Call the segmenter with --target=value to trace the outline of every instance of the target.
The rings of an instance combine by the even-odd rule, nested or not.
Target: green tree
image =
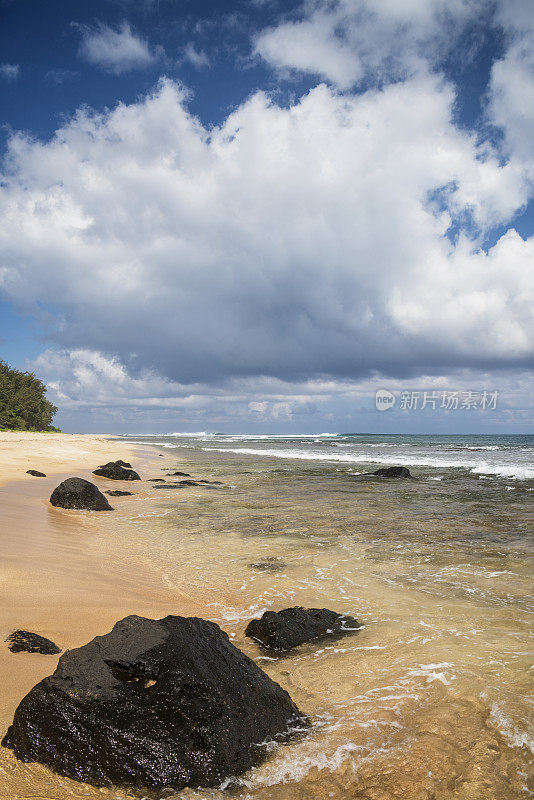
[[[9,367],[5,361],[0,360],[0,429],[45,431],[56,430],[52,425],[52,418],[58,409],[46,399],[46,387],[33,373],[20,371]]]

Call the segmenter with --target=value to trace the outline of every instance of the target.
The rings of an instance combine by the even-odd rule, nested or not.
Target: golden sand
[[[120,458],[130,461],[135,469],[146,472],[157,459],[157,453],[98,436],[0,432],[0,734],[4,733],[20,700],[36,683],[55,669],[58,657],[10,652],[3,640],[15,629],[29,630],[50,638],[64,650],[84,644],[96,635],[108,632],[117,620],[132,613],[153,617],[174,613],[189,614],[202,612],[181,591],[167,588],[150,569],[121,550],[113,550],[113,513],[70,511],[51,507],[48,501],[51,491],[65,478],[75,476],[94,481],[103,490],[126,485],[93,476],[90,472],[103,462]],[[20,765],[9,750],[0,747],[0,800],[18,800],[24,798],[89,797],[102,795],[96,790],[60,779],[39,765]],[[138,482],[127,485],[136,493],[132,498],[110,498],[112,506],[142,499],[146,493]],[[31,467],[47,474],[47,478],[36,478],[25,474]]]

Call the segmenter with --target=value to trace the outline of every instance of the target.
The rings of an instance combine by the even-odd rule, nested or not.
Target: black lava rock
[[[38,683],[21,701],[2,743],[24,762],[41,762],[63,775],[98,786],[135,787],[139,792],[151,789],[218,786],[226,776],[238,775],[261,761],[267,752],[264,741],[287,738],[292,727],[308,725],[286,691],[270,679],[253,661],[232,645],[227,635],[216,624],[201,619],[170,616],[157,621],[130,615],[116,624],[109,634],[98,637],[81,648],[70,650],[61,657],[54,674]]]
[[[43,473],[39,471],[32,469],[26,471],[26,475],[27,474],[37,477],[48,477]]]
[[[411,474],[408,468],[404,467],[400,467],[394,466],[395,467],[381,468],[370,474],[381,477],[396,478],[412,478]]]
[[[353,632],[363,626],[355,618],[326,609],[307,609],[300,607],[286,608],[280,612],[266,611],[260,619],[251,620],[244,633],[269,649],[284,651],[313,640],[331,634],[339,635]]]
[[[140,480],[140,476],[131,467],[128,463],[120,460],[114,462],[108,462],[107,464],[101,465],[95,470],[94,469],[93,474],[113,480],[125,480],[127,481]]]
[[[135,494],[132,492],[121,490],[108,490],[104,492],[110,496],[118,497],[121,496],[131,496]]]
[[[167,473],[167,476],[177,476],[186,477],[190,477],[192,476],[188,473],[178,471],[171,473]]]
[[[50,498],[51,505],[58,507],[69,509],[79,509],[101,511],[113,510],[108,501],[94,484],[84,479],[76,477],[66,479],[54,489]]]
[[[165,479],[161,478],[154,478],[152,479],[147,479],[148,482],[161,482],[165,483]]]
[[[47,655],[52,655],[60,653],[61,649],[52,641],[35,633],[23,630],[18,630],[7,636],[6,641],[11,652],[16,653],[22,652],[37,653]]]

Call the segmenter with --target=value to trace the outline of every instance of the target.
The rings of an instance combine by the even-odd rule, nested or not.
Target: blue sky
[[[534,9],[530,0],[339,0],[202,2],[195,0],[69,2],[0,1],[1,204],[0,241],[0,355],[14,366],[33,369],[47,382],[64,430],[135,432],[175,430],[282,431],[534,432],[532,377],[534,341]],[[384,387],[396,392],[422,390],[499,391],[499,409],[466,413],[375,411],[374,392]]]

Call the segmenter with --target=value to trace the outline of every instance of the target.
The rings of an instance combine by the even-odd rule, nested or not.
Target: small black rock
[[[60,653],[61,649],[52,641],[35,633],[23,630],[17,630],[8,636],[5,640],[8,644],[9,649],[14,653],[25,652],[52,655]]]
[[[69,509],[77,509],[102,511],[113,510],[106,498],[94,484],[84,479],[76,477],[66,479],[54,489],[50,498],[51,505],[58,507]]]
[[[225,777],[238,775],[262,761],[270,751],[263,743],[287,738],[292,728],[308,725],[286,691],[268,677],[250,658],[236,648],[218,625],[202,619],[171,616],[156,621],[132,615],[116,623],[112,631],[79,648],[67,651],[60,659],[54,674],[38,683],[21,701],[1,745],[11,748],[22,762],[39,762],[66,776],[98,786],[134,787],[139,793],[151,789],[219,786]]]
[[[176,472],[168,473],[166,473],[168,477],[169,476],[177,476],[186,477],[190,477],[192,476],[188,473],[177,471]]]
[[[404,467],[394,466],[393,467],[381,468],[370,474],[381,477],[396,478],[412,478],[411,474],[408,468]]]
[[[107,464],[101,465],[95,470],[94,469],[93,474],[113,480],[125,480],[127,481],[140,480],[140,476],[131,467],[128,463],[120,460],[114,462],[108,462]]]
[[[132,492],[120,490],[108,490],[104,492],[110,496],[116,497],[125,496],[131,496],[135,493]]]
[[[165,480],[162,478],[154,478],[152,479],[147,479],[147,482],[163,482],[164,484]]]
[[[32,469],[26,471],[26,475],[27,474],[37,477],[48,477],[43,473],[39,471]]]
[[[363,626],[355,618],[326,609],[307,609],[300,607],[293,607],[278,612],[268,611],[263,614],[261,618],[251,620],[244,633],[269,649],[282,651],[290,649],[299,645],[330,634],[340,635],[346,633],[351,633]]]

